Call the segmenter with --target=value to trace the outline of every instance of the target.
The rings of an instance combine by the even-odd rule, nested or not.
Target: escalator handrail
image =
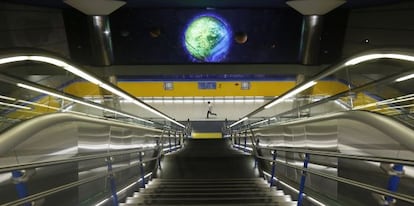
[[[130,154],[136,154],[140,152],[144,152],[153,150],[157,149],[158,146],[157,146],[153,148],[137,149],[133,149],[126,151],[104,152],[106,153],[101,154],[85,155],[84,156],[72,157],[70,159],[66,159],[47,161],[32,162],[9,165],[0,167],[0,173],[3,173],[15,170],[20,170],[34,168],[44,167],[57,165],[71,163],[77,163],[83,161],[91,160],[110,157],[123,155]]]
[[[312,117],[305,119],[272,125],[265,127],[257,128],[253,129],[253,132],[257,132],[263,130],[268,130],[275,127],[286,126],[291,126],[304,125],[310,123],[315,123],[324,121],[333,120],[345,119],[357,121],[363,123],[367,125],[375,128],[394,140],[409,150],[414,152],[414,133],[413,129],[400,122],[393,119],[387,116],[382,115],[366,111],[348,111],[344,112],[340,112],[331,114]]]
[[[303,154],[305,153],[323,156],[330,157],[346,158],[351,159],[363,160],[383,162],[394,163],[399,163],[400,159],[386,158],[373,158],[364,156],[354,155],[345,155],[332,152],[320,151],[315,151],[299,149],[290,149],[278,147],[257,147],[252,140],[252,150],[251,154],[256,158],[277,164],[281,164],[288,167],[299,170],[303,172],[308,172],[315,175],[335,181],[343,183],[374,192],[383,195],[388,196],[405,201],[410,203],[414,203],[414,197],[409,195],[396,192],[392,192],[382,188],[350,179],[324,173],[316,170],[294,165],[278,160],[274,160],[270,158],[267,158],[257,153],[257,149],[269,149],[278,151],[291,152]],[[414,165],[414,161],[404,160],[404,165]],[[237,136],[236,134],[235,138],[246,138],[247,137]],[[253,140],[254,138],[254,133],[251,131],[253,135],[249,137]],[[243,150],[243,146],[240,146],[239,149]],[[396,162],[392,161],[396,159]]]
[[[388,163],[400,164],[410,166],[414,166],[414,160],[397,158],[374,157],[369,156],[344,154],[335,152],[323,151],[319,151],[306,149],[277,147],[262,147],[260,146],[255,148],[259,149],[263,149],[277,151],[289,152],[306,154],[311,154],[319,156],[340,158],[356,160],[369,161]]]
[[[292,168],[313,174],[322,177],[339,182],[354,186],[371,191],[372,192],[378,193],[382,195],[388,196],[405,201],[409,202],[410,203],[414,203],[414,197],[409,195],[404,194],[395,192],[391,192],[385,189],[363,183],[350,179],[336,176],[317,171],[313,169],[309,169],[283,162],[278,161],[263,157],[264,156],[256,156],[257,158],[265,160],[271,162],[284,165],[288,167]]]
[[[18,205],[22,204],[42,198],[48,196],[49,196],[62,191],[77,187],[84,184],[95,181],[101,178],[107,177],[110,175],[114,175],[119,172],[141,165],[143,163],[149,162],[160,159],[163,154],[162,152],[158,152],[157,156],[153,157],[140,161],[139,160],[136,162],[124,167],[116,168],[109,172],[109,171],[103,174],[96,175],[89,177],[63,185],[31,195],[14,201],[3,204],[0,206],[7,206]],[[105,154],[109,157],[110,157],[114,155],[111,155]],[[128,152],[131,153],[131,151]]]

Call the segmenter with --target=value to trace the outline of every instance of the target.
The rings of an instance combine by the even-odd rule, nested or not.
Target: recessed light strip
[[[73,74],[95,84],[104,89],[123,98],[127,100],[132,100],[134,104],[135,104],[149,111],[170,121],[184,128],[185,126],[174,120],[166,115],[147,105],[139,101],[122,91],[121,91],[113,86],[107,84],[87,73],[61,60],[55,58],[43,56],[28,55],[26,56],[18,56],[2,58],[0,60],[0,64],[3,64],[29,60],[47,63],[60,67]]]
[[[27,104],[29,104],[37,106],[51,109],[56,110],[60,110],[59,108],[43,104],[41,104],[33,102],[23,100],[19,100],[16,102],[21,102]]]
[[[311,81],[307,83],[292,90],[277,98],[273,101],[267,104],[267,105],[263,108],[268,109],[285,100],[313,86],[318,83],[315,81]]]
[[[404,76],[399,78],[394,81],[399,82],[400,82],[408,80],[414,78],[414,74],[409,74],[411,75]]]
[[[369,54],[357,57],[345,62],[345,66],[350,66],[354,65],[368,61],[372,60],[385,58],[401,60],[409,61],[414,62],[414,56],[402,54],[388,53],[385,53],[381,54]]]
[[[102,107],[102,106],[97,105],[83,101],[69,97],[53,92],[42,89],[28,85],[20,83],[17,83],[17,86],[23,88],[33,91],[49,95],[55,97],[63,99],[70,101],[86,106],[98,109],[103,111],[112,112],[112,113],[131,118],[148,123],[153,124],[153,122],[140,118],[124,113],[111,109]]]
[[[24,109],[29,110],[32,108],[28,107],[19,105],[13,104],[2,102],[0,102],[0,105],[11,107],[12,107],[20,109]]]
[[[248,120],[248,117],[245,117],[240,120],[230,125],[230,128],[238,124],[247,120]]]
[[[16,101],[16,99],[11,97],[0,95],[0,99],[3,99],[12,101]]]

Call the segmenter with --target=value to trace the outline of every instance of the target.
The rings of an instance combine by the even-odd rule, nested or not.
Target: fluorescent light
[[[22,100],[18,100],[18,102],[20,102],[33,105],[46,108],[57,110],[59,110],[59,108],[46,105],[33,102]]]
[[[392,99],[389,99],[387,102],[387,100],[379,102],[376,103],[379,105],[383,105],[396,103],[403,102],[407,101],[414,100],[414,97],[409,97],[411,98],[407,98],[401,99],[403,98],[397,98],[396,100]]]
[[[0,64],[13,63],[13,62],[24,61],[28,60],[30,58],[27,56],[17,56],[13,57],[9,57],[0,59]]]
[[[345,66],[349,66],[359,64],[359,63],[367,61],[376,59],[383,58],[382,55],[383,54],[369,54],[371,55],[366,55],[358,57],[355,58],[350,60],[345,63]]]
[[[392,104],[402,102],[413,100],[414,100],[414,94],[409,94],[411,95],[406,95],[394,98],[384,100],[377,102],[371,103],[364,105],[362,105],[354,107],[354,109],[362,109],[376,106]],[[374,111],[376,111],[375,109]]]
[[[28,107],[19,105],[6,103],[2,102],[0,102],[0,105],[12,107],[20,109],[24,109],[29,110],[32,108]]]
[[[95,108],[100,110],[105,111],[111,112],[123,116],[135,119],[149,123],[153,124],[153,122],[137,117],[111,109],[102,107],[101,106],[86,102],[72,98],[68,97],[52,92],[41,89],[24,84],[18,83],[17,86],[34,91],[52,96],[70,101],[86,106]]]
[[[364,62],[376,59],[385,58],[396,59],[401,60],[410,61],[414,62],[414,56],[399,54],[394,54],[390,53],[388,54],[370,54],[358,57],[355,58],[350,60],[345,63],[345,66],[350,66],[358,64]]]
[[[47,63],[60,67],[78,76],[95,84],[102,84],[102,82],[96,78],[71,65],[61,60],[50,57],[42,56],[14,56],[16,57],[11,57],[0,59],[0,64],[10,63],[14,62],[30,60],[35,61]]]
[[[244,118],[230,125],[230,128],[244,121],[248,120],[248,117],[244,117]]]
[[[140,102],[123,92],[114,87],[104,83],[98,79],[71,65],[61,60],[50,57],[42,56],[18,56],[14,57],[11,57],[0,59],[0,64],[10,63],[12,62],[29,60],[43,62],[51,64],[62,68],[69,72],[78,76],[88,81],[98,85],[102,88],[110,92],[127,100],[131,101],[135,104],[159,116],[163,117],[176,124],[184,128],[185,126],[172,119],[150,107],[145,104]],[[31,90],[36,91],[60,98],[65,99],[69,99],[61,95],[55,93],[51,93],[47,91],[39,91],[39,89],[31,87]],[[30,86],[24,84],[23,88],[29,89]],[[88,105],[96,108],[98,106],[88,104]],[[79,101],[75,100],[70,100],[75,102],[80,103]],[[84,102],[80,104],[87,104]]]
[[[84,79],[88,81],[98,85],[103,84],[101,81],[94,77],[88,74],[77,68],[70,65],[66,65],[62,68]]]
[[[378,111],[388,109],[397,109],[410,107],[414,107],[414,104],[410,104],[408,105],[398,106],[383,108],[379,108],[372,111]]]
[[[268,109],[281,102],[309,88],[313,86],[318,83],[315,81],[311,81],[307,83],[285,94],[281,96],[275,100],[264,107],[266,109]]]
[[[252,124],[250,125],[253,126],[260,124],[265,123],[269,121],[270,120],[266,119]]]
[[[55,66],[62,67],[68,64],[60,60],[53,58],[42,56],[29,56],[29,60],[43,62],[55,65]]]
[[[335,100],[334,102],[341,107],[346,110],[349,110],[348,106],[346,105],[342,102],[338,100]]]
[[[9,97],[1,95],[0,94],[0,98],[3,99],[7,100],[14,101],[17,99]]]
[[[399,78],[395,80],[396,82],[400,82],[408,80],[414,78],[414,74],[412,74],[402,77]]]
[[[51,92],[45,90],[30,86],[25,84],[19,83],[17,83],[17,86],[23,88],[27,89],[41,93],[45,94],[59,98],[65,99],[68,100],[72,101],[70,100],[72,99],[59,94]]]
[[[133,98],[132,98],[124,93],[125,92],[122,92],[115,88],[107,84],[102,83],[102,84],[98,85],[102,88],[118,96],[123,98],[124,99],[129,101],[133,101]]]
[[[54,58],[42,56],[29,56],[29,60],[37,61],[52,64],[56,66],[61,67],[65,70],[71,72],[71,73],[95,84],[102,84],[102,82],[96,78],[75,67],[65,62]]]

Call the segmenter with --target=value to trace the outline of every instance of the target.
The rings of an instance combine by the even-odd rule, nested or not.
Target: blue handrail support
[[[306,180],[307,172],[306,170],[302,170],[302,174],[301,179],[299,191],[298,198],[297,206],[301,206],[302,204],[304,194],[305,184]],[[303,165],[303,169],[307,169],[308,168],[308,164],[310,159],[310,155],[307,153],[305,153],[304,163]]]
[[[392,192],[396,192],[398,189],[398,188],[400,181],[401,176],[403,173],[403,165],[399,164],[397,164],[392,167],[393,170],[392,173],[389,178],[388,183],[387,189]],[[395,198],[388,196],[386,196],[385,199],[389,206],[395,202]]]

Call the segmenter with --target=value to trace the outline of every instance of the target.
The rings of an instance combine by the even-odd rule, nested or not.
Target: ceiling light
[[[55,110],[59,110],[59,108],[50,106],[43,104],[41,104],[33,102],[22,100],[18,100],[18,102],[23,102],[21,103],[29,104],[37,106],[51,109]]]
[[[414,56],[399,54],[367,54],[369,55],[365,55],[358,57],[354,58],[350,60],[345,63],[345,66],[350,66],[358,64],[364,62],[376,59],[386,58],[395,59],[401,60],[410,61],[414,62]]]
[[[27,56],[17,56],[13,57],[8,57],[0,59],[0,64],[13,63],[13,62],[24,61],[28,60],[30,58]]]
[[[62,68],[69,72],[86,80],[93,83],[98,85],[102,88],[110,92],[127,100],[131,101],[135,104],[151,112],[171,121],[179,126],[184,128],[185,126],[154,109],[150,107],[145,104],[138,101],[125,93],[114,87],[110,85],[104,83],[98,79],[75,67],[61,60],[50,57],[42,56],[17,56],[13,57],[9,57],[0,59],[0,64],[10,63],[14,62],[30,60],[33,61],[37,61],[51,64]],[[69,98],[55,93],[51,93],[47,91],[42,91],[37,88],[22,84],[18,87],[21,87],[42,93],[43,93],[60,98],[65,99]],[[77,100],[73,99],[72,101],[85,105],[89,103],[81,103]],[[88,105],[86,106],[91,106],[96,108],[96,105]]]
[[[20,109],[24,109],[29,110],[32,108],[28,107],[19,105],[13,104],[8,103],[0,102],[0,105],[12,107]]]
[[[65,70],[82,78],[95,84],[102,84],[102,82],[96,78],[75,67],[65,62],[54,58],[42,56],[29,56],[29,60],[43,62],[55,65],[56,66],[61,67]]]
[[[248,120],[248,117],[244,117],[244,118],[230,125],[230,127],[232,127],[238,124],[247,120]]]
[[[1,95],[0,94],[0,98],[3,99],[7,100],[14,101],[17,99],[9,97]]]
[[[252,124],[250,125],[252,126],[259,125],[260,124],[265,123],[269,121],[270,120],[266,119]]]
[[[315,81],[311,81],[307,83],[287,93],[286,94],[281,96],[275,100],[264,107],[266,109],[268,109],[281,102],[291,97],[292,97],[297,94],[313,86],[318,83]]]
[[[114,110],[107,108],[101,107],[101,106],[90,103],[76,99],[59,94],[49,91],[34,87],[29,85],[18,83],[17,82],[17,86],[20,87],[34,91],[45,94],[55,97],[63,99],[70,101],[86,106],[95,108],[103,111],[112,112],[112,113],[131,118],[135,119],[149,123],[153,124],[153,122],[128,114],[124,113]]]
[[[414,78],[414,74],[412,74],[402,77],[399,78],[395,80],[396,82],[400,82],[408,80]]]

